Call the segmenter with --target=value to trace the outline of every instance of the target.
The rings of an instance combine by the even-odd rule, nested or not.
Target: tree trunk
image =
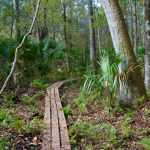
[[[134,46],[134,20],[133,9],[133,5],[132,0],[130,0],[131,8],[131,36],[132,42],[132,46]]]
[[[19,15],[19,1],[17,0],[13,0],[14,15],[13,24],[13,30],[14,34],[13,34],[15,39],[16,37],[18,41],[20,37],[20,32],[18,27]],[[13,84],[15,88],[17,84],[18,86],[19,80],[19,71],[18,64],[16,61],[16,68],[14,69],[13,76]]]
[[[144,95],[144,99],[147,99],[147,96],[146,91],[144,85],[144,83],[139,66],[138,66],[137,62],[129,36],[125,22],[118,0],[101,0],[101,3],[104,9],[104,11],[106,15],[113,42],[116,53],[122,52],[127,65],[128,73],[126,73],[126,81],[124,78],[124,84],[121,83],[119,88],[120,96],[120,104],[123,106],[129,107],[135,104],[137,104],[137,101],[138,99],[143,97]],[[121,73],[123,73],[125,71],[123,65],[126,65],[124,64],[119,67],[120,74]]]
[[[41,0],[38,0],[36,9],[34,19],[33,17],[32,23],[29,30],[24,36],[21,42],[17,48],[16,47],[14,58],[11,69],[2,87],[0,91],[0,96],[6,87],[7,85],[7,84],[11,77],[13,73],[16,66],[17,59],[18,55],[18,53],[20,49],[23,45],[28,36],[31,35],[35,22],[38,15],[38,13],[40,5]]]
[[[93,26],[94,22],[93,15],[93,5],[92,0],[88,0],[88,5],[89,19],[89,31],[90,45],[90,65],[93,67],[95,67],[95,55],[96,49],[95,34],[95,30]]]
[[[33,30],[33,34],[32,34],[34,39],[37,40],[39,40],[39,37],[36,35],[38,35],[37,31],[38,31],[35,27]],[[35,0],[31,0],[32,11],[33,17],[34,15],[36,7],[35,9],[36,6],[35,3]]]
[[[67,67],[68,71],[70,71],[70,67],[69,54],[69,46],[67,34],[67,27],[66,26],[67,22],[66,9],[66,5],[64,1],[63,4],[63,13],[64,27],[64,36],[66,47],[66,53]]]
[[[20,32],[18,27],[19,15],[19,4],[18,0],[13,0],[14,16],[13,25],[14,38],[18,37],[17,38],[20,36]]]
[[[138,47],[138,42],[137,44],[138,39],[137,30],[137,22],[138,24],[137,19],[137,0],[134,0],[134,51],[136,55],[136,51]]]
[[[10,32],[10,38],[13,38],[13,27],[14,21],[14,17],[12,17],[11,27]]]
[[[146,28],[145,43],[145,85],[147,90],[150,89],[150,0],[145,0],[145,24]]]
[[[86,63],[86,58],[85,45],[86,41],[85,43],[85,35],[83,33],[82,37],[83,35],[83,40],[82,49],[82,53],[81,53],[83,65],[87,64]]]
[[[47,8],[46,5],[43,9],[43,21],[41,22],[43,22],[41,27],[39,27],[39,40],[41,41],[45,39],[46,37],[47,39],[48,34],[47,21],[46,22],[47,18]]]

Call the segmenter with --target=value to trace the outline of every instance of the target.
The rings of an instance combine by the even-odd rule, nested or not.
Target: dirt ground
[[[83,113],[79,113],[79,110],[73,101],[80,96],[81,91],[79,82],[70,86],[64,86],[61,92],[62,102],[64,106],[71,105],[71,109],[70,113],[67,117],[68,128],[72,129],[72,126],[74,131],[70,136],[70,139],[72,139],[72,149],[89,150],[95,150],[104,149],[112,150],[110,149],[131,150],[143,150],[144,148],[139,143],[142,138],[150,138],[150,114],[145,112],[150,109],[150,102],[148,102],[140,108],[135,111],[119,111],[113,112],[109,114],[106,105],[107,101],[101,101],[98,97],[93,100],[86,105],[86,109]],[[98,126],[99,129],[92,129],[90,134],[86,130],[90,131],[90,127],[88,127],[88,124],[92,127]],[[113,138],[109,135],[113,130],[115,134]],[[75,126],[76,122],[80,122],[79,126]],[[110,127],[109,129],[108,124]]]
[[[17,118],[17,121],[20,122],[19,120],[23,121],[24,126],[23,124],[22,126],[22,123],[15,124],[15,126],[11,127],[9,126],[10,124],[9,120],[11,119],[11,118],[7,121],[3,120],[1,120],[3,118],[0,118],[1,124],[0,125],[2,125],[3,122],[6,122],[4,126],[0,126],[0,131],[1,145],[0,150],[6,149],[11,150],[40,150],[41,148],[42,137],[42,133],[39,129],[32,132],[33,131],[27,132],[25,127],[23,130],[22,127],[29,124],[30,126],[35,125],[33,121],[35,119],[33,118],[38,118],[42,123],[44,108],[44,92],[45,91],[40,91],[34,88],[31,88],[27,86],[22,86],[24,87],[19,88],[16,95],[12,98],[10,107],[8,102],[4,103],[4,100],[1,96],[0,101],[1,104],[0,107],[1,110],[5,110],[13,114],[12,115],[11,117],[14,117]],[[40,92],[41,92],[41,95],[35,99],[36,106],[34,106],[31,104],[27,104],[22,101],[22,95],[26,94],[31,97],[37,93]],[[18,130],[20,127],[22,130],[20,133]],[[32,128],[35,129],[34,127],[30,127],[32,131]],[[8,139],[6,140],[2,141],[4,140],[2,139]],[[33,124],[30,123],[32,122]],[[6,146],[3,145],[5,144]],[[7,107],[6,105],[7,103]]]

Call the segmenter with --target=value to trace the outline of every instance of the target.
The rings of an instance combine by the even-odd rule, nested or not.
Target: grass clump
[[[44,129],[45,125],[42,120],[37,117],[34,117],[36,118],[32,118],[34,119],[30,121],[30,122],[26,127],[26,132],[29,133],[39,133],[43,130],[41,129]]]
[[[34,79],[36,80],[31,81],[30,86],[38,89],[46,89],[48,86],[48,84],[43,82],[43,81],[39,79]]]
[[[41,92],[37,92],[34,96],[29,96],[28,94],[24,94],[22,97],[22,101],[27,105],[31,106],[35,106],[36,105],[38,101],[37,100],[39,97],[43,95]]]
[[[150,138],[142,138],[140,142],[139,143],[141,146],[147,150],[150,150]]]
[[[16,97],[16,93],[14,92],[4,92],[2,95],[3,101],[2,105],[6,107],[8,107],[15,106],[15,102],[12,100]]]
[[[10,144],[10,138],[6,137],[0,137],[0,150],[5,150],[9,148]]]

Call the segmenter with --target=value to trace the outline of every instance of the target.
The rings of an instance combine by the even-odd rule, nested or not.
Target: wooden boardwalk
[[[44,118],[45,126],[46,126],[43,133],[43,137],[42,150],[71,150],[71,145],[70,147],[68,132],[65,117],[62,108],[62,106],[59,94],[59,89],[64,83],[75,80],[76,79],[71,79],[69,80],[61,81],[53,84],[47,89],[47,93],[45,99],[45,111]]]

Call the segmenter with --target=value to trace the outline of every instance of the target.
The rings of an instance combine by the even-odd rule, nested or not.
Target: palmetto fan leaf
[[[116,55],[113,61],[112,59],[110,63],[110,59],[109,56],[105,51],[101,56],[100,61],[98,61],[100,73],[96,75],[93,75],[92,72],[89,72],[85,77],[84,89],[87,94],[89,94],[92,90],[95,87],[99,88],[100,92],[103,93],[104,93],[105,90],[109,91],[108,93],[110,94],[111,100],[115,97],[117,93],[117,89],[119,80],[118,81],[119,73],[119,67],[118,67],[121,61],[120,59],[120,55]]]

